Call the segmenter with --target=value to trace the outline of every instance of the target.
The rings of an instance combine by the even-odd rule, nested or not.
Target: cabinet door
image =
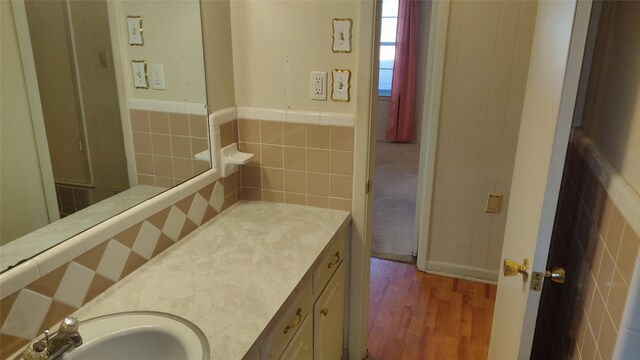
[[[312,323],[311,316],[308,316],[302,323],[300,328],[282,355],[281,360],[309,360],[313,359],[313,342]]]
[[[314,360],[338,360],[342,358],[343,348],[344,301],[345,295],[344,285],[345,283],[345,265],[341,264],[314,306]]]

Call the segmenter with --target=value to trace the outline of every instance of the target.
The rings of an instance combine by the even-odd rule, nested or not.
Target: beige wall
[[[119,18],[116,22],[122,26],[120,30],[123,54],[125,58],[123,66],[125,70],[125,83],[129,97],[136,98],[199,103],[206,103],[206,96],[203,53],[202,48],[202,30],[200,24],[200,3],[196,0],[146,1],[131,0],[119,2]],[[148,64],[153,63],[163,64],[164,68],[166,84],[166,90],[138,89],[133,88],[133,79],[131,75],[131,60],[145,60]],[[126,22],[126,16],[139,16],[143,17],[144,46],[128,46]]]
[[[355,51],[350,54],[336,54],[332,52],[332,18],[350,18],[354,20],[353,47],[357,44],[361,4],[357,1],[251,1],[231,0],[231,18],[233,47],[236,105],[316,111],[356,113],[357,81],[359,76],[370,76],[358,72],[357,63],[359,54]],[[333,67],[352,70],[351,87],[351,101],[347,103],[330,101],[330,90],[326,101],[309,100],[310,78],[310,70],[327,71],[330,79],[330,73]]]
[[[1,164],[0,177],[0,224],[1,222],[0,245],[48,224],[48,217],[39,165],[22,64],[19,51],[11,3],[7,1],[0,1],[1,27],[1,82],[0,147]],[[29,214],[29,216],[12,216],[15,214]]]
[[[596,146],[636,191],[640,193],[640,2],[632,1],[617,1],[615,2],[603,2],[603,6],[592,68],[589,80],[583,123],[587,136],[593,140]]]
[[[430,271],[493,281],[497,280],[518,133],[535,17],[535,3],[508,1],[490,2],[451,2],[445,59],[440,120],[436,160],[434,191],[426,268]],[[503,193],[502,212],[495,214],[485,212],[488,193]]]

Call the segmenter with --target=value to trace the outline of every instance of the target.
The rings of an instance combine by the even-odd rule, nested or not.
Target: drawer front
[[[280,357],[291,340],[299,330],[304,320],[309,316],[313,306],[311,288],[309,285],[305,285],[298,291],[299,293],[290,304],[285,305],[287,310],[281,315],[271,333],[263,345],[261,352],[261,359],[279,359]]]
[[[313,360],[313,316],[308,316],[303,322],[300,328],[286,349],[281,358],[281,360]]]
[[[329,280],[340,264],[343,262],[345,254],[344,230],[340,230],[335,236],[336,237],[330,248],[322,255],[321,261],[317,264],[313,274],[313,290],[314,298],[318,297],[327,284]]]

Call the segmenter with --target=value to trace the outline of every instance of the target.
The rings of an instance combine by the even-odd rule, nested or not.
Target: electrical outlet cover
[[[310,98],[313,100],[326,100],[327,78],[327,72],[319,71],[311,71],[310,80]]]

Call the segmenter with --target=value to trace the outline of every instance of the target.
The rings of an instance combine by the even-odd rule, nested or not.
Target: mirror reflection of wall
[[[210,168],[203,53],[199,4],[198,0],[181,0],[157,2],[141,1],[71,0],[2,0],[2,37],[1,190],[0,271],[34,255],[86,229]],[[134,89],[130,61],[139,59],[164,66],[165,89]],[[144,46],[130,46],[127,40],[126,15],[142,15],[145,38]]]

